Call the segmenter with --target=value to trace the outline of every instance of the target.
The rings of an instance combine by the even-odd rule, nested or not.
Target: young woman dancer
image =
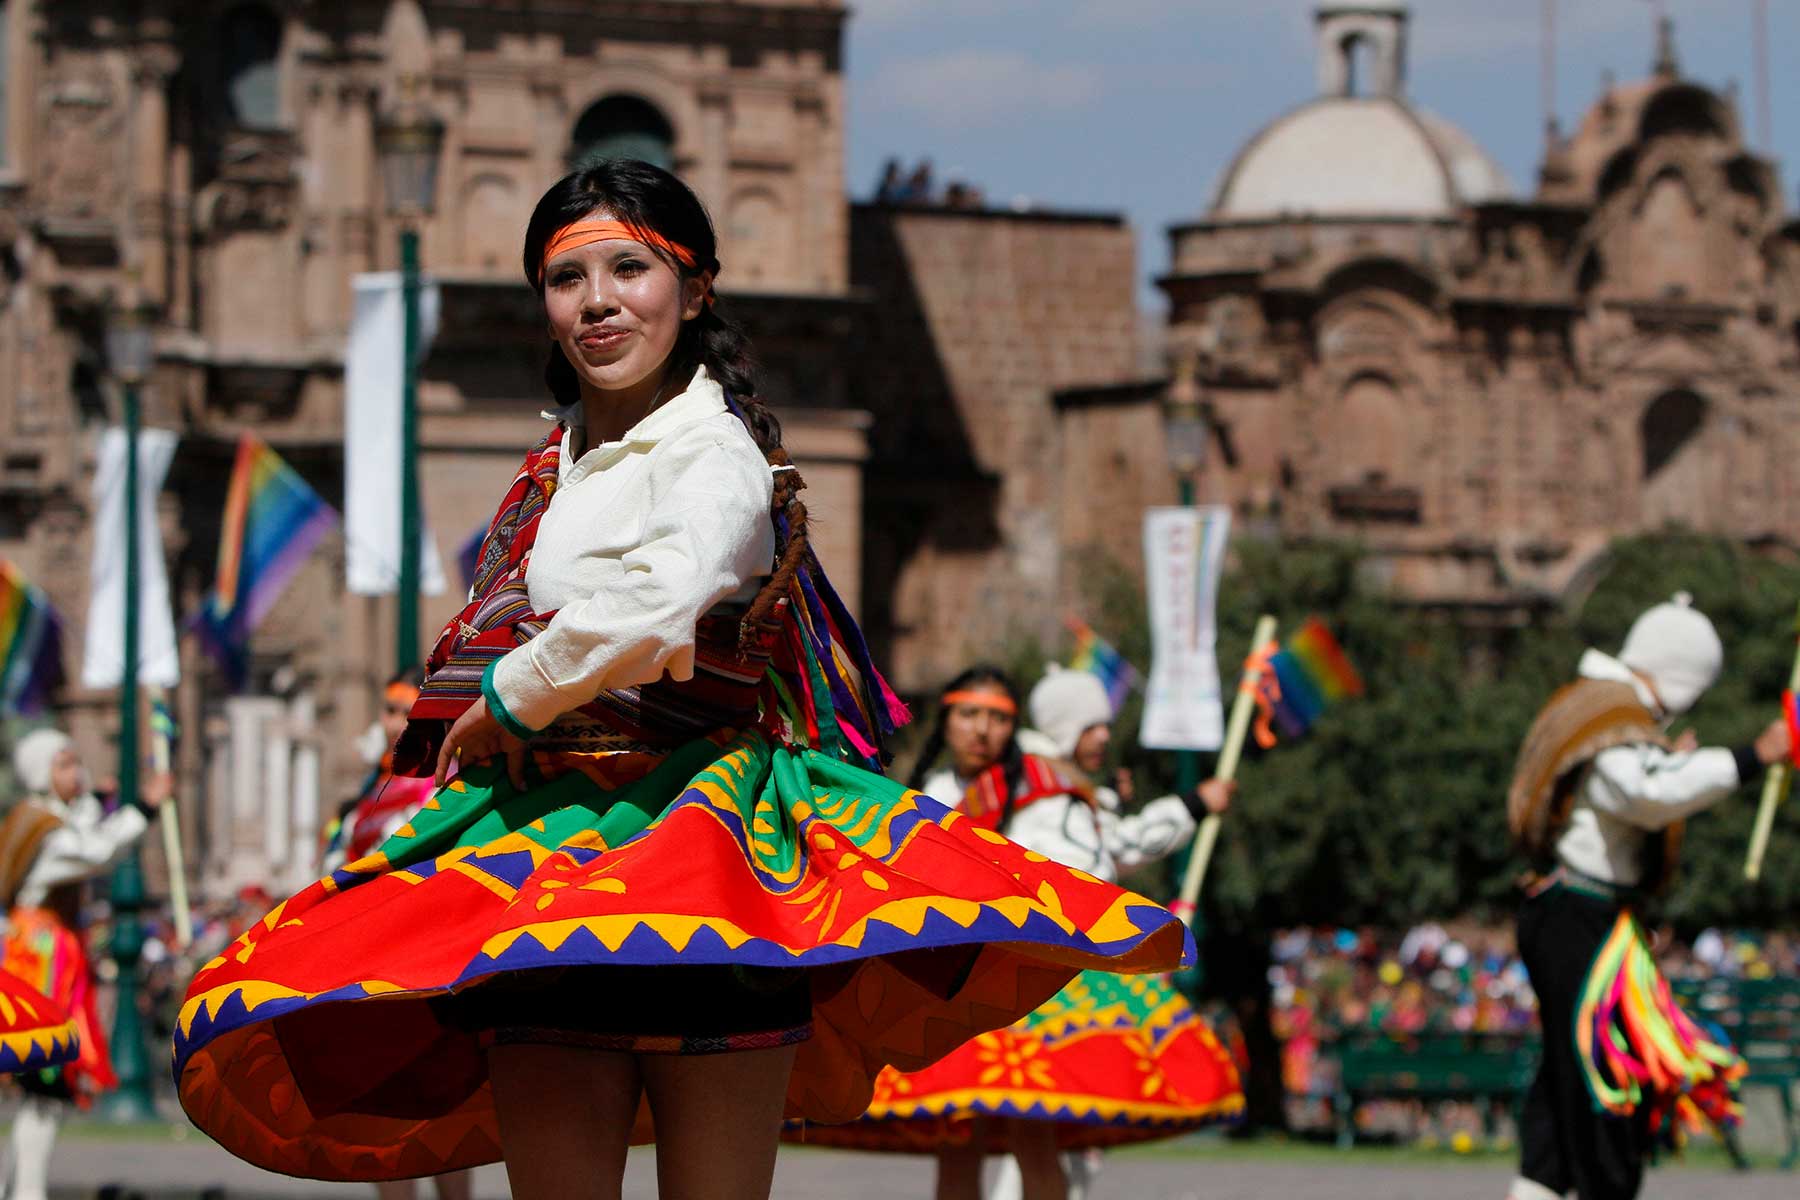
[[[613,160],[564,178],[542,198],[527,228],[524,262],[550,331],[554,430],[528,455],[489,528],[470,605],[441,634],[395,766],[462,771],[381,848],[289,900],[195,977],[177,1029],[175,1069],[188,1114],[235,1154],[290,1174],[337,1179],[404,1178],[505,1158],[515,1197],[618,1197],[628,1141],[655,1138],[662,1196],[730,1200],[768,1195],[781,1120],[848,1121],[862,1112],[883,1063],[919,1068],[975,1034],[1030,1012],[1080,969],[1165,970],[1192,949],[1178,922],[1143,898],[1054,864],[866,769],[903,715],[808,547],[801,482],[757,393],[742,334],[714,311],[715,237],[701,203],[676,177],[646,164]]]
[[[809,1140],[853,1148],[938,1154],[938,1200],[979,1200],[983,1155],[1008,1154],[1018,1168],[1003,1163],[1001,1189],[1029,1200],[1065,1200],[1085,1187],[1085,1159],[1068,1172],[1059,1153],[1170,1136],[1241,1113],[1243,1098],[1231,1057],[1180,995],[1151,977],[1126,979],[1090,970],[1069,983],[1057,996],[1012,1027],[981,1035],[930,1067],[908,1074],[890,1068],[881,1074],[866,1118],[851,1125],[804,1131]],[[1020,751],[1018,692],[1002,670],[976,665],[949,682],[942,697],[939,720],[913,772],[914,785],[956,802],[970,819],[1054,860],[1103,880],[1171,853],[1191,840],[1198,815],[1227,807],[1233,788],[1215,779],[1185,798],[1164,797],[1129,815],[1099,806],[1084,775],[1066,761]],[[1051,719],[1033,742],[1071,756],[1088,730],[1111,721],[1103,689],[1090,674],[1067,672],[1053,676],[1033,694],[1033,709]],[[933,771],[940,753],[948,763]]]

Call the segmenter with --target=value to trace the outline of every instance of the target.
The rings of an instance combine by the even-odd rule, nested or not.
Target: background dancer
[[[9,913],[3,967],[55,1002],[74,1025],[81,1045],[73,1061],[17,1076],[25,1095],[12,1125],[7,1200],[46,1200],[49,1164],[59,1126],[72,1107],[86,1107],[117,1082],[95,1006],[95,981],[78,923],[83,882],[108,870],[146,831],[151,813],[173,793],[172,775],[152,772],[145,780],[138,805],[105,813],[70,738],[56,729],[39,729],[21,738],[13,753],[13,769],[19,796],[0,825],[0,889]]]
[[[560,180],[537,205],[523,257],[554,342],[548,371],[557,426],[528,456],[489,527],[469,605],[441,633],[395,765],[463,769],[383,846],[286,902],[195,978],[177,1026],[175,1070],[188,1114],[231,1151],[266,1167],[319,1178],[407,1178],[504,1158],[515,1197],[618,1197],[628,1141],[655,1138],[661,1194],[718,1200],[767,1196],[782,1117],[846,1121],[863,1111],[882,1063],[924,1066],[972,1035],[1030,1012],[1086,964],[1155,972],[1191,955],[1191,940],[1167,911],[1105,882],[1069,871],[863,768],[903,716],[808,546],[801,480],[757,391],[743,336],[714,311],[715,233],[698,199],[671,173],[617,158]]]
[[[1664,733],[1669,720],[1689,710],[1719,675],[1724,653],[1715,629],[1684,594],[1639,616],[1617,657],[1590,648],[1579,662],[1577,681],[1557,692],[1535,720],[1520,753],[1508,801],[1509,824],[1523,849],[1543,866],[1519,912],[1518,945],[1539,1000],[1544,1056],[1525,1104],[1521,1132],[1521,1167],[1508,1200],[1549,1200],[1573,1191],[1583,1200],[1629,1200],[1639,1192],[1646,1158],[1656,1139],[1696,1108],[1717,1123],[1734,1119],[1730,1086],[1743,1067],[1734,1054],[1709,1040],[1670,1000],[1636,913],[1645,892],[1660,890],[1675,867],[1684,819],[1718,802],[1792,751],[1785,719],[1772,722],[1750,745],[1699,749],[1691,731],[1673,742]]]
[[[1085,972],[1045,1005],[1008,1029],[983,1035],[921,1072],[883,1071],[867,1115],[853,1125],[805,1131],[815,1142],[858,1149],[936,1153],[939,1161],[936,1194],[939,1200],[975,1200],[979,1195],[984,1155],[1008,1154],[1017,1176],[1003,1163],[1001,1190],[1039,1200],[1084,1194],[1087,1174],[1080,1159],[1070,1176],[1058,1152],[1169,1136],[1241,1113],[1243,1098],[1231,1057],[1182,997],[1158,979]],[[964,671],[946,686],[937,721],[912,778],[935,796],[961,788],[960,811],[1035,851],[1104,880],[1173,852],[1193,836],[1199,814],[1228,807],[1233,786],[1213,779],[1190,798],[1161,798],[1126,816],[1097,806],[1085,778],[1068,763],[1020,751],[1017,690],[1003,671],[983,664]],[[1091,728],[1111,720],[1103,688],[1086,672],[1053,673],[1032,696],[1051,732],[1042,736],[1069,755]],[[945,768],[931,770],[940,753],[949,759]]]

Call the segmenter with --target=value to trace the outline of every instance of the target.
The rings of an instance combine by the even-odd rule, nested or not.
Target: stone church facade
[[[1734,99],[1682,76],[1666,22],[1649,78],[1607,89],[1570,135],[1550,130],[1536,189],[1522,198],[1466,134],[1410,102],[1403,93],[1407,15],[1402,4],[1326,4],[1317,11],[1321,93],[1254,136],[1229,167],[1204,218],[1170,230],[1168,377],[1198,390],[1213,433],[1199,498],[1231,505],[1246,525],[1287,536],[1360,538],[1401,596],[1509,622],[1581,592],[1614,535],[1678,525],[1792,548],[1800,518],[1800,225],[1787,210],[1775,166],[1746,145]],[[1064,509],[1064,547],[1092,544],[1168,490],[1156,431],[1167,384],[1065,391],[1059,398],[1063,471],[1078,502]]]
[[[440,286],[443,315],[421,384],[422,487],[428,515],[454,583],[457,546],[486,520],[525,448],[539,436],[547,337],[519,264],[523,226],[540,192],[573,163],[615,153],[659,161],[687,177],[712,206],[721,234],[721,304],[751,325],[794,456],[806,464],[820,550],[856,604],[867,415],[850,403],[847,335],[867,305],[851,294],[843,168],[842,7],[828,0],[157,0],[126,6],[104,0],[0,1],[0,228],[0,552],[47,589],[64,619],[68,673],[77,677],[86,605],[94,434],[119,411],[102,349],[110,309],[131,284],[155,306],[155,366],[144,394],[146,425],[177,430],[182,443],[160,506],[178,618],[193,612],[212,579],[225,486],[237,436],[254,430],[342,510],[343,364],[353,274],[396,268],[398,234],[381,192],[374,133],[382,112],[406,91],[446,122],[436,206],[421,227],[424,269]],[[177,701],[185,830],[206,891],[221,895],[251,882],[277,891],[312,877],[320,825],[366,769],[354,749],[394,658],[392,599],[346,596],[342,538],[315,553],[257,635],[250,693],[229,697],[190,637]],[[110,773],[114,698],[70,687],[61,700],[93,763]],[[454,608],[447,594],[424,604],[427,637]]]

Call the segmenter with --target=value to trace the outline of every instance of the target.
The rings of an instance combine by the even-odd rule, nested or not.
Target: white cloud
[[[1084,64],[1047,65],[1015,52],[964,49],[933,56],[886,63],[869,83],[868,101],[911,111],[940,126],[995,125],[1017,116],[1071,110],[1095,101],[1103,91],[1100,69]]]

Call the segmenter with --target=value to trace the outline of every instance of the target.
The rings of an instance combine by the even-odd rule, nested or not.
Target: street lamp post
[[[404,317],[401,452],[401,541],[397,604],[396,671],[404,671],[417,665],[419,654],[419,602],[421,579],[421,504],[418,471],[418,379],[420,331],[420,284],[419,221],[433,209],[444,126],[417,101],[417,79],[402,80],[400,103],[382,116],[375,133],[388,214],[399,223],[399,249]]]
[[[1173,379],[1165,398],[1165,437],[1169,463],[1178,481],[1180,506],[1193,507],[1196,499],[1196,478],[1204,461],[1208,429],[1202,406],[1200,389],[1195,376],[1195,364],[1191,355],[1183,354],[1177,358]],[[1177,751],[1177,789],[1185,795],[1199,785],[1199,758],[1194,750]]]
[[[125,587],[123,653],[119,700],[119,804],[130,805],[138,800],[140,759],[139,708],[140,611],[139,464],[140,388],[152,364],[151,314],[142,303],[125,303],[111,316],[106,336],[107,361],[121,388],[126,447],[125,478]],[[140,914],[146,896],[140,853],[135,844],[114,870],[109,884],[113,919],[111,953],[117,967],[116,1006],[112,1038],[118,1086],[106,1099],[105,1115],[117,1122],[146,1121],[155,1118],[147,1045],[139,1007],[139,965],[144,939]]]

